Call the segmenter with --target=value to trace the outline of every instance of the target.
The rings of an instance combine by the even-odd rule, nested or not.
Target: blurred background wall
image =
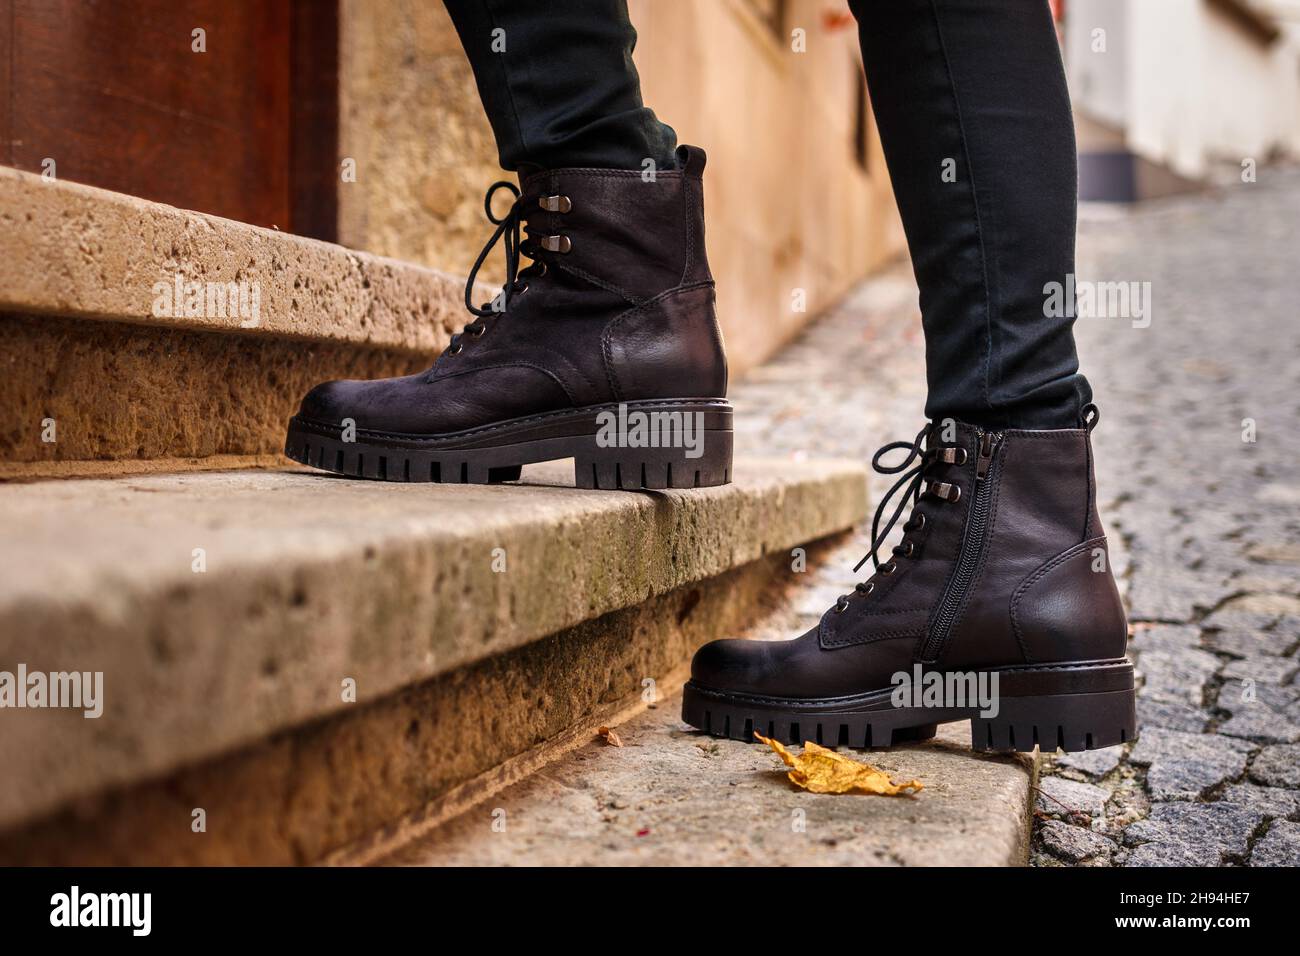
[[[1133,200],[1196,188],[1219,175],[1238,176],[1247,158],[1259,165],[1300,154],[1300,3],[1292,0],[1059,0],[1054,3],[1063,38],[1063,49],[1079,135],[1081,194],[1084,199]]]

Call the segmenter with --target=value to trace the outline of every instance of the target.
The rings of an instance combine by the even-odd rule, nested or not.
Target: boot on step
[[[1134,671],[1126,657],[1127,627],[1097,511],[1090,434],[1098,413],[1089,405],[1080,429],[990,431],[949,420],[927,426],[914,441],[888,444],[872,459],[877,471],[901,475],[877,511],[872,533],[875,574],[829,608],[814,628],[792,641],[719,640],[698,650],[684,694],[683,720],[713,735],[752,740],[755,731],[784,742],[875,747],[933,736],[939,723],[970,719],[974,749],[1082,751],[1120,744],[1135,738]],[[883,563],[877,556],[883,540],[910,502],[902,539]],[[901,498],[883,529],[879,525],[893,495]],[[906,451],[901,464],[881,464],[881,456]]]
[[[375,381],[330,381],[309,391],[289,425],[285,454],[296,461],[339,474],[388,480],[484,483],[517,479],[524,463],[573,458],[577,486],[589,488],[686,488],[726,484],[731,475],[732,409],[726,400],[727,370],[715,309],[714,284],[705,253],[702,192],[703,150],[680,147],[677,168],[646,175],[640,170],[558,169],[529,174],[518,189],[506,181],[493,186],[484,205],[496,229],[471,271],[465,299],[474,319],[455,335],[432,368],[418,374]],[[495,302],[477,308],[470,303],[475,275],[498,240],[505,246],[506,284]],[[516,195],[510,211],[499,219],[492,214],[491,197],[502,188]],[[521,270],[520,256],[533,260]]]

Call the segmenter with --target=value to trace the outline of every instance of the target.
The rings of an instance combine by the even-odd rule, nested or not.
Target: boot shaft
[[[979,432],[973,437],[971,495],[965,513],[963,542],[943,600],[932,612],[927,643],[917,657],[956,669],[997,660],[1038,663],[1123,657],[1128,632],[1097,507],[1090,429],[1079,429]]]
[[[716,316],[715,294],[704,242],[702,175],[706,157],[699,148],[684,146],[679,148],[680,169],[650,173],[638,170],[562,169],[539,172],[523,179],[518,215],[528,223],[523,251],[535,258],[499,317],[487,319],[463,353],[444,355],[433,371],[433,378],[463,376],[467,371],[526,366],[560,387],[573,405],[672,398],[722,398],[728,385],[725,352]],[[520,395],[519,408],[530,408],[531,394]],[[484,389],[496,388],[491,373],[481,381]]]
[[[671,170],[558,169],[539,172],[524,179],[520,185],[525,201],[537,201],[537,210],[529,214],[529,232],[556,240],[543,248],[560,254],[547,256],[548,266],[557,268],[581,284],[596,285],[633,302],[646,301],[672,288],[712,282],[705,244],[702,175],[706,160],[703,150],[684,145],[678,149],[679,169]]]

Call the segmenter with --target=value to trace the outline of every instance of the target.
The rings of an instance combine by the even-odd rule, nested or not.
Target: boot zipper
[[[980,431],[974,497],[957,567],[923,647],[922,661],[932,661],[946,641],[959,611],[963,607],[984,547],[989,509],[992,495],[992,483],[988,478],[995,452],[1003,435]]]

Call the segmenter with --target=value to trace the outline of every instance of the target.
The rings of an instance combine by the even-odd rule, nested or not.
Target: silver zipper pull
[[[991,465],[994,447],[994,433],[985,433],[981,435],[978,453],[976,476],[977,480],[985,478]]]

